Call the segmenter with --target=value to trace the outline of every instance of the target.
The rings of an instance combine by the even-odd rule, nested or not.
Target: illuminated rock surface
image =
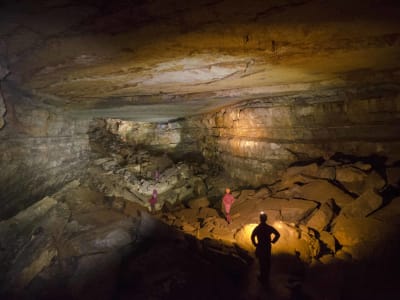
[[[400,9],[397,1],[291,1],[281,0],[267,1],[159,0],[125,1],[59,0],[55,1],[3,0],[0,4],[0,275],[0,297],[28,298],[35,294],[39,298],[126,299],[225,299],[397,299],[399,237],[400,139]],[[268,294],[255,279],[257,270],[248,236],[258,221],[258,211],[266,211],[271,223],[281,231],[283,237],[274,247],[273,276]],[[227,225],[222,215],[220,198],[228,186],[237,200],[232,208],[233,224]],[[155,188],[159,192],[154,215],[149,214],[149,198]]]

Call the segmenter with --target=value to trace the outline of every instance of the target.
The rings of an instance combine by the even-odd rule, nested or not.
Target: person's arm
[[[257,242],[256,244],[256,228],[255,228],[252,233],[251,235],[251,239],[252,243],[256,248],[258,244]]]
[[[272,226],[272,232],[274,235],[274,237],[272,241],[270,242],[275,243],[279,240],[280,236],[279,232],[274,228]]]

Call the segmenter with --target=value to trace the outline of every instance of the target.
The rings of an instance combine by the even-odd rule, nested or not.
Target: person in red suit
[[[232,222],[230,214],[231,207],[233,204],[235,200],[232,194],[230,194],[230,189],[228,188],[226,188],[225,192],[226,192],[222,200],[224,209],[225,216],[228,223],[229,224]]]

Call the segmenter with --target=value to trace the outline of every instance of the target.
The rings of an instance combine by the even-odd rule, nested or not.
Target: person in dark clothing
[[[270,268],[271,262],[271,243],[276,243],[280,236],[279,232],[275,228],[271,226],[266,223],[267,219],[267,215],[262,211],[260,214],[260,223],[253,231],[251,235],[251,240],[256,249],[255,253],[257,258],[258,258],[260,271],[259,280],[265,282],[269,281]],[[273,238],[271,239],[272,234]]]

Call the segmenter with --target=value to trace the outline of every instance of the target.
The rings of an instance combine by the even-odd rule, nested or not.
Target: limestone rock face
[[[85,166],[89,158],[89,140],[87,135],[88,123],[84,120],[74,120],[57,111],[41,106],[33,105],[29,99],[20,99],[7,90],[4,94],[10,102],[11,108],[7,113],[7,125],[0,132],[0,167],[2,171],[0,175],[0,201],[2,208],[0,219],[9,217],[43,197],[52,193],[65,184],[82,176],[86,172]]]
[[[309,95],[310,103],[303,103],[301,107],[294,104],[278,105],[282,101],[288,101],[288,97],[276,98],[275,105],[266,100],[256,100],[226,108],[216,113],[189,119],[189,128],[198,128],[197,136],[201,136],[199,148],[207,159],[217,162],[234,177],[253,184],[272,183],[287,166],[300,159],[305,161],[322,157],[328,158],[336,152],[367,156],[378,153],[398,160],[397,150],[399,146],[397,135],[399,123],[396,117],[377,108],[385,103],[396,112],[398,108],[398,100],[395,95],[384,100],[360,100],[361,96],[347,102],[339,96],[331,94],[325,96],[333,101],[329,103],[311,102],[316,95]],[[326,172],[322,177],[331,180],[338,180],[353,193],[360,194],[365,190],[366,186],[359,186],[367,176],[376,176],[356,166],[326,166],[325,170],[312,165],[294,168],[289,172],[297,172],[300,182],[308,182],[312,176],[320,175],[315,172]],[[373,180],[379,189],[382,185],[382,179],[377,178],[380,182]],[[378,129],[374,125],[379,118],[381,122]],[[372,144],[370,140],[377,141]]]
[[[6,111],[3,95],[1,88],[1,83],[0,85],[0,130],[4,125],[4,115]],[[0,64],[0,83],[9,72],[9,71]]]

